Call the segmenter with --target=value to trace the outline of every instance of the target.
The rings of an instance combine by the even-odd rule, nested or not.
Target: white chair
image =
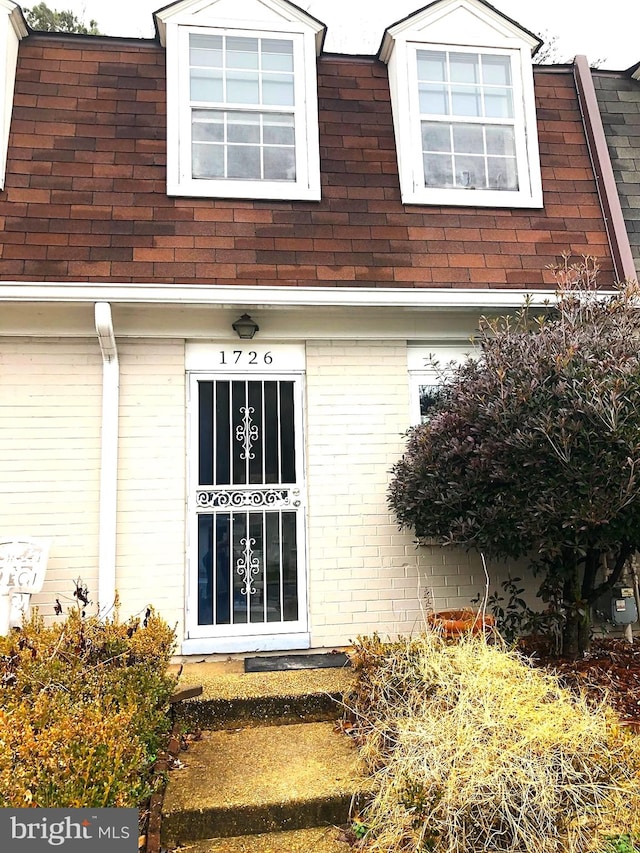
[[[29,616],[31,595],[41,591],[44,581],[48,560],[50,540],[27,537],[18,538],[0,538],[0,603],[0,634],[6,634],[11,627],[20,627],[24,618]]]

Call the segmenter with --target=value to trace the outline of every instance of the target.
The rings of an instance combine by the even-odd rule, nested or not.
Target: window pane
[[[284,381],[280,383],[280,416],[281,420],[280,427],[281,467],[282,482],[296,482],[296,456],[295,437],[294,398],[293,392],[294,382]]]
[[[271,180],[295,180],[296,176],[295,169],[295,161],[294,150],[290,148],[274,147],[264,147],[264,178]]]
[[[446,80],[446,53],[438,51],[417,51],[418,79],[424,81],[431,81],[433,82]]]
[[[452,53],[450,56],[450,80],[455,83],[479,83],[479,57],[475,54],[460,54]]]
[[[458,116],[481,116],[481,103],[479,87],[465,86],[452,86],[452,114]]]
[[[512,94],[511,90],[507,89],[496,88],[494,89],[485,90],[484,100],[485,106],[485,115],[488,117],[509,118],[513,118],[513,109]]]
[[[513,127],[487,126],[486,129],[487,154],[510,155],[515,156],[515,132]]]
[[[484,55],[482,58],[482,72],[483,82],[487,84],[511,86],[511,63],[509,57],[491,56]]]
[[[286,40],[262,39],[262,67],[264,70],[287,71],[293,71],[293,42]]]
[[[221,57],[223,42],[222,36],[216,35],[206,35],[191,33],[189,36],[190,56],[193,64],[211,64],[208,62],[193,62],[194,57],[201,57],[206,53],[212,52]]]
[[[450,155],[446,154],[425,154],[423,158],[425,187],[453,187],[453,176],[452,159]]]
[[[490,157],[488,160],[488,184],[491,189],[513,191],[518,189],[517,167],[515,159],[498,157]]]
[[[230,580],[234,568],[231,564],[230,544],[231,516],[225,513],[217,515],[215,521],[215,562],[216,566],[215,577],[216,603],[216,624],[229,624],[230,620],[231,600],[231,585]]]
[[[226,60],[227,67],[231,68],[258,69],[258,39],[254,38],[249,38],[227,37],[226,42],[227,51]]]
[[[224,177],[224,151],[223,146],[197,143],[192,144],[192,174],[193,178],[217,178]]]
[[[284,621],[292,621],[298,619],[297,563],[297,548],[296,523],[295,512],[282,512],[282,565],[284,600],[283,605]]]
[[[280,567],[281,545],[279,512],[265,512],[267,547],[265,553],[265,567],[267,610],[267,621],[282,621],[280,578]]]
[[[226,100],[228,103],[249,104],[259,104],[259,78],[257,73],[236,71],[227,75],[227,89]]]
[[[451,151],[450,125],[438,122],[422,122],[422,142],[423,150],[432,152],[443,151]]]
[[[190,96],[192,101],[206,101],[221,102],[223,99],[223,83],[221,73],[214,71],[206,71],[202,69],[196,69],[191,71],[190,87]]]
[[[484,148],[483,129],[482,125],[461,124],[453,126],[453,133],[454,151],[459,153],[478,154],[484,154]]]
[[[269,124],[265,121],[264,129],[262,133],[265,144],[270,143],[273,145],[295,145],[295,136],[293,128],[293,121],[290,125]]]
[[[242,146],[230,145],[227,149],[227,158],[228,162],[227,173],[227,177],[231,178],[254,179],[261,179],[260,158],[260,149],[256,146]]]
[[[441,395],[441,386],[434,384],[432,385],[419,385],[419,402],[421,423],[425,423],[429,420],[431,412],[437,403]]]
[[[213,600],[214,588],[213,565],[213,515],[199,515],[198,520],[198,625],[211,625],[213,621]]]
[[[227,135],[228,142],[239,142],[260,144],[260,114],[240,113],[230,115],[228,120]]]
[[[486,188],[485,161],[484,157],[464,155],[457,155],[455,158],[455,176],[456,186],[467,188]]]
[[[213,430],[213,401],[214,383],[207,381],[198,381],[198,394],[199,398],[198,405],[199,420],[198,431],[199,440],[198,445],[198,468],[199,472],[198,481],[200,485],[214,485],[213,464],[213,443],[211,439]]]
[[[267,105],[290,106],[294,104],[294,88],[292,75],[278,74],[263,74],[262,97],[262,103]]]
[[[224,130],[223,115],[221,112],[219,121],[205,121],[194,119],[192,126],[192,138],[194,142],[218,142],[220,143],[224,141]]]
[[[214,67],[218,68],[222,67],[222,49],[197,49],[192,47],[190,51],[190,63],[192,67]]]
[[[446,86],[438,86],[423,84],[419,88],[420,108],[421,114],[445,115],[449,114],[447,91]]]

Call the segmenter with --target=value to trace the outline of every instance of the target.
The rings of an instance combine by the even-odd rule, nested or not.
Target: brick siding
[[[309,501],[308,546],[310,572],[309,607],[312,647],[341,645],[376,630],[384,636],[415,632],[423,626],[423,614],[428,610],[468,606],[471,599],[484,590],[485,578],[480,558],[456,548],[443,548],[437,545],[417,547],[412,533],[400,531],[386,504],[390,467],[403,454],[405,429],[409,422],[406,344],[400,342],[342,341],[307,342],[306,406],[307,479]],[[518,573],[514,565],[490,565],[491,583],[496,586],[509,572]]]
[[[0,457],[0,529],[4,536],[39,536],[53,539],[43,591],[32,600],[44,616],[52,616],[56,596],[65,607],[78,603],[73,597],[74,579],[81,578],[95,602],[98,590],[98,518],[101,406],[101,359],[97,342],[77,339],[4,337],[0,347]]]

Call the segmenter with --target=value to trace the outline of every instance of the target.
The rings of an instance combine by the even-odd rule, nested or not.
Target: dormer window
[[[207,3],[184,0],[156,15],[164,22],[167,51],[168,87],[168,193],[174,195],[264,199],[320,199],[316,57],[324,27],[283,0],[270,0],[268,5],[255,1],[253,18],[243,6],[243,21],[229,21],[230,6],[220,1]],[[225,16],[222,22],[216,18],[217,11]]]
[[[531,59],[531,50],[539,41],[480,0],[438,0],[425,9],[388,29],[379,55],[388,63],[402,196],[404,203],[446,205],[540,207],[542,203]]]
[[[186,151],[193,179],[213,179],[296,182],[294,40],[267,38],[256,36],[231,36],[189,32],[191,122],[191,152]]]
[[[450,189],[516,191],[519,189],[511,59],[508,55],[472,53],[455,50],[417,50],[417,77],[422,146],[424,187]]]

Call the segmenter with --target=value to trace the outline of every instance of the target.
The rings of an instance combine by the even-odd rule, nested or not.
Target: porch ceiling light
[[[240,339],[252,339],[259,329],[258,325],[249,314],[245,313],[231,325],[232,327]]]

